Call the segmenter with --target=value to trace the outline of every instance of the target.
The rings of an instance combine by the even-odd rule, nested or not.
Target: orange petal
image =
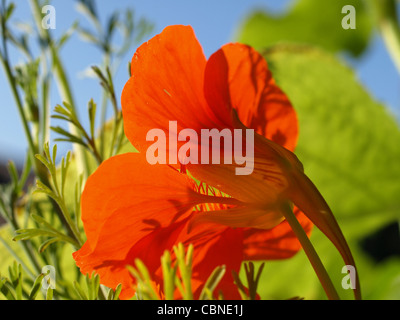
[[[232,107],[229,88],[229,79],[230,69],[224,53],[221,49],[212,54],[206,64],[204,75],[204,95],[209,105],[220,122],[224,124],[223,128],[232,128],[231,113]]]
[[[149,130],[155,128],[161,129],[168,134],[169,121],[177,121],[179,131],[185,128],[190,128],[199,132],[203,128],[213,128],[217,126],[214,122],[218,122],[205,100],[203,90],[204,71],[206,64],[206,59],[191,26],[169,26],[161,33],[139,47],[133,57],[131,66],[132,76],[126,84],[122,93],[122,109],[125,133],[131,143],[141,151],[151,143],[146,142],[146,135]]]
[[[204,223],[212,223],[227,226],[233,228],[250,228],[269,229],[278,225],[284,219],[279,209],[274,207],[270,208],[262,207],[264,208],[256,208],[249,205],[245,206],[232,208],[223,210],[200,212],[194,215],[191,221],[190,226],[191,228]]]
[[[285,173],[279,163],[273,159],[269,159],[267,154],[261,156],[256,153],[255,157],[248,157],[247,161],[253,168],[252,173],[247,175],[237,175],[236,169],[245,165],[227,164],[189,164],[187,167],[190,172],[196,179],[214,187],[226,194],[246,204],[253,204],[261,208],[264,206],[266,210],[275,203],[279,202],[281,195],[288,187],[288,180]]]
[[[173,242],[182,226],[182,221],[190,215],[192,207],[198,203],[197,196],[188,177],[167,166],[158,165],[150,166],[142,154],[129,153],[110,158],[102,163],[93,175],[89,177],[82,195],[82,219],[87,237],[87,241],[81,249],[73,255],[82,272],[91,274],[94,270],[100,274],[101,283],[113,287],[120,282],[127,283],[131,282],[130,275],[125,271],[126,259],[136,252],[138,257],[146,258],[148,263],[159,264],[159,260],[147,259],[143,252],[153,251],[159,253],[163,251],[159,244],[163,242],[166,247]],[[153,243],[153,247],[142,247],[144,243]],[[158,266],[148,265],[149,269],[154,269]]]
[[[177,241],[181,242],[186,246],[192,243],[194,247],[193,264],[193,275],[192,288],[195,295],[195,299],[197,299],[206,281],[217,266],[225,265],[226,271],[224,276],[214,293],[217,295],[220,289],[226,299],[239,299],[240,297],[236,287],[233,284],[232,270],[239,272],[241,264],[243,260],[243,234],[242,229],[233,229],[218,225],[204,223],[195,227],[189,231],[189,226],[183,230]]]
[[[237,111],[239,118],[246,127],[254,129],[261,135],[281,145],[290,150],[294,150],[298,136],[298,123],[296,114],[288,98],[276,84],[272,77],[266,61],[257,51],[246,45],[236,43],[226,45],[211,56],[207,63],[205,75],[205,94],[208,102],[219,118],[225,119],[225,124],[231,116],[229,109],[233,107]]]
[[[270,230],[249,229],[245,229],[244,234],[244,260],[258,260],[286,259],[291,257],[301,249],[301,245],[286,220]],[[294,212],[301,225],[308,235],[310,235],[313,225],[307,217],[295,207]]]

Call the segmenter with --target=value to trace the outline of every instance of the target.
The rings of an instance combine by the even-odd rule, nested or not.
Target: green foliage
[[[37,276],[32,282],[24,278],[22,269],[21,264],[18,264],[14,261],[13,265],[8,268],[9,278],[0,276],[0,293],[8,300],[36,300],[41,290],[42,286],[42,282],[46,275],[42,273]],[[47,300],[52,300],[53,294],[53,290],[50,286],[46,291],[45,298]],[[27,285],[24,283],[24,279],[30,287],[30,289],[27,289]]]
[[[237,37],[238,41],[248,44],[258,49],[263,49],[282,42],[289,42],[303,44],[314,44],[333,52],[348,52],[354,56],[358,56],[364,52],[369,42],[372,35],[372,19],[367,5],[367,1],[353,0],[297,0],[284,15],[277,16],[263,10],[256,10],[247,17],[239,29]],[[355,7],[356,13],[356,29],[343,30],[342,26],[342,19],[346,15],[342,13],[342,8],[346,5],[351,5]]]
[[[86,41],[96,46],[107,55],[114,53],[117,57],[123,56],[130,47],[132,42],[138,42],[142,41],[143,37],[153,29],[153,25],[143,18],[136,22],[134,18],[134,13],[132,9],[128,8],[122,13],[117,11],[113,12],[107,19],[105,26],[102,26],[99,19],[94,1],[77,1],[77,10],[89,20],[94,28],[93,30],[79,26],[77,32]],[[112,38],[116,36],[118,31],[124,42],[118,47],[112,47]]]
[[[55,139],[55,141],[63,141],[78,144],[82,146],[93,154],[99,165],[103,160],[97,149],[96,142],[94,136],[94,123],[96,111],[96,105],[92,99],[88,104],[88,109],[90,124],[90,133],[87,132],[77,117],[72,107],[66,102],[64,102],[64,106],[57,105],[54,110],[56,114],[51,116],[52,118],[59,119],[69,122],[80,134],[78,135],[71,132],[59,126],[56,127],[52,126],[51,129],[64,137]]]
[[[189,245],[186,251],[182,243],[180,243],[172,249],[175,257],[175,263],[173,262],[169,251],[165,251],[161,258],[161,262],[163,279],[163,286],[161,290],[156,288],[148,270],[140,259],[135,259],[135,266],[128,266],[128,269],[137,281],[137,287],[136,299],[141,300],[158,300],[162,298],[166,300],[173,300],[177,293],[184,300],[193,300],[193,294],[191,286],[192,274],[192,263],[194,251],[193,245]],[[236,273],[233,274],[239,292],[244,300],[255,300],[258,287],[259,279],[263,269],[263,264],[259,269],[254,279],[254,267],[253,263],[245,264],[246,275],[248,291]],[[219,292],[215,293],[214,292],[225,273],[225,266],[223,265],[215,268],[206,281],[203,286],[199,296],[199,300],[213,300],[217,298],[223,300],[223,293]]]
[[[254,262],[244,263],[244,269],[248,285],[248,289],[244,286],[238,274],[233,271],[234,281],[238,288],[240,294],[243,300],[256,300],[257,296],[257,290],[260,278],[265,265],[265,263],[261,263],[258,270],[255,276],[255,272]]]
[[[78,248],[83,244],[81,239],[79,227],[76,220],[75,221],[69,211],[65,201],[65,188],[67,172],[69,161],[70,153],[67,154],[67,158],[62,158],[60,169],[61,180],[58,184],[58,174],[56,164],[56,156],[57,148],[55,144],[52,155],[50,153],[48,144],[46,144],[44,149],[45,157],[41,155],[35,155],[47,168],[49,170],[52,181],[52,188],[50,188],[38,180],[36,192],[44,193],[55,201],[60,209],[65,222],[72,233],[72,237],[64,236],[43,219],[39,217],[36,217],[37,222],[41,223],[45,227],[51,230],[34,230],[36,229],[19,230],[19,236],[15,237],[16,238],[20,237],[24,239],[46,232],[51,237],[50,243],[46,242],[44,245],[45,247],[41,246],[42,250],[50,244],[55,241],[63,240],[69,242]],[[78,184],[75,189],[79,188]]]

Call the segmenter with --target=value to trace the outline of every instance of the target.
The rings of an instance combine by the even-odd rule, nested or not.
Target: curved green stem
[[[373,0],[373,7],[375,14],[376,12],[377,23],[386,46],[391,57],[400,74],[400,31],[399,20],[397,15],[396,4],[395,0]]]
[[[288,204],[285,204],[283,212],[284,216],[297,237],[301,244],[320,282],[323,287],[328,299],[333,300],[341,300],[327,272],[306,233],[298,221],[291,208]]]

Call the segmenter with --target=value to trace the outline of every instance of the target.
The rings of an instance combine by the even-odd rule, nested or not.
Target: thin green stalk
[[[101,116],[100,114],[100,128],[101,128],[99,140],[100,140],[100,154],[103,159],[105,159],[105,147],[106,143],[105,138],[105,132],[106,120],[108,101],[108,95],[105,88],[103,88],[102,93]],[[107,67],[110,63],[110,55],[107,53],[104,54],[103,65]]]
[[[8,58],[5,56],[0,55],[0,59],[6,74],[14,99],[16,103],[19,115],[20,116],[24,131],[28,144],[32,154],[37,153],[37,147],[34,143],[33,139],[25,113],[23,107],[19,94],[18,95],[17,85],[10,66]]]
[[[80,233],[77,226],[74,223],[71,218],[68,214],[68,210],[63,200],[61,199],[60,198],[57,202],[60,207],[63,214],[73,234],[73,239],[77,242],[78,246],[78,248],[82,246],[83,243],[81,237],[80,238]]]
[[[341,300],[327,272],[306,233],[298,221],[291,208],[287,203],[284,206],[283,214],[290,226],[300,242],[320,282],[323,287],[328,299],[333,300]]]
[[[42,16],[41,9],[37,0],[30,0],[32,10],[35,22],[39,33],[42,39],[46,41],[49,47],[54,70],[54,74],[61,97],[63,101],[67,101],[71,106],[75,113],[77,109],[74,100],[69,82],[60,58],[58,52],[58,48],[55,47],[54,41],[52,41],[51,36],[48,30],[42,27]],[[90,172],[89,160],[84,148],[81,146],[75,144],[74,149],[77,160],[78,171],[84,172],[86,178]],[[71,133],[79,136],[80,132],[72,125],[70,125],[70,129]]]
[[[373,8],[377,19],[377,23],[386,46],[391,57],[400,74],[400,31],[399,20],[397,15],[396,4],[395,0],[372,0]]]
[[[105,138],[106,114],[107,110],[108,100],[107,94],[104,89],[102,96],[101,110],[100,119],[100,127],[101,129],[99,135],[99,151],[102,158],[105,159],[105,144],[106,146]]]
[[[43,152],[43,148],[46,142],[50,140],[50,111],[50,83],[46,63],[45,55],[43,52],[43,58],[42,58],[45,77],[42,80],[42,112],[40,121],[41,129],[40,127],[41,137],[40,144],[39,149],[40,147]]]

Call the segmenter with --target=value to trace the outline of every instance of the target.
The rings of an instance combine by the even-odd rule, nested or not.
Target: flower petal
[[[177,132],[185,128],[190,128],[200,132],[201,128],[217,127],[214,121],[218,121],[208,106],[203,93],[203,82],[206,59],[199,43],[196,38],[192,28],[188,26],[169,26],[161,33],[139,47],[133,57],[131,66],[132,76],[126,84],[122,93],[122,109],[125,133],[131,143],[141,151],[150,144],[146,141],[147,132],[153,128],[162,129],[167,135],[169,128],[169,121],[177,121]]]
[[[132,256],[132,252],[142,253],[136,257],[147,258],[143,253],[143,243],[163,243],[167,246],[175,241],[183,222],[191,213],[191,208],[198,203],[197,195],[193,190],[192,183],[186,175],[180,173],[171,167],[159,165],[150,166],[143,155],[138,153],[129,153],[110,158],[102,163],[93,175],[89,177],[82,195],[82,219],[87,237],[87,241],[81,249],[73,255],[82,272],[91,274],[94,270],[100,274],[102,284],[113,286],[120,281],[127,283],[129,275],[124,270],[127,263],[126,258]],[[162,254],[163,248],[156,245],[150,249]],[[159,261],[147,259],[148,263],[157,263],[157,266],[148,265],[149,269],[158,267]]]
[[[281,223],[272,229],[266,230],[261,230],[253,228],[244,230],[244,260],[261,260],[284,259],[290,258],[301,249],[301,245],[286,220]],[[313,225],[310,221],[299,209],[295,208],[294,212],[301,225],[308,235],[310,235]]]
[[[200,213],[200,212],[193,216],[190,225],[191,228],[204,223],[213,223],[235,228],[248,228],[269,229],[278,225],[284,219],[278,207],[265,208],[267,207],[259,208],[253,208],[249,206],[237,207],[224,210],[209,211]]]
[[[241,299],[237,289],[233,284],[232,270],[239,273],[240,267],[243,260],[243,229],[234,229],[219,225],[205,223],[190,229],[189,222],[184,230],[178,240],[187,246],[192,243],[194,247],[192,283],[192,289],[194,293],[194,298],[198,299],[200,293],[203,288],[206,281],[216,267],[224,265],[227,268],[224,276],[214,293],[217,295],[220,289],[223,293],[225,299]]]
[[[279,201],[282,193],[288,188],[288,181],[285,173],[279,163],[273,159],[268,159],[268,155],[261,154],[261,158],[257,153],[256,157],[247,157],[247,164],[252,167],[252,173],[247,175],[237,175],[237,168],[243,168],[243,165],[231,164],[189,164],[187,167],[190,172],[196,179],[214,187],[226,194],[244,203],[258,205],[261,209],[263,206],[267,209],[273,204]]]
[[[213,109],[217,116],[228,121],[231,115],[230,108],[236,109],[239,118],[246,127],[254,129],[261,135],[293,151],[296,145],[298,136],[298,123],[296,114],[288,98],[275,83],[265,59],[254,49],[246,45],[237,43],[226,45],[212,55],[206,64],[205,81],[205,95],[209,104]]]

